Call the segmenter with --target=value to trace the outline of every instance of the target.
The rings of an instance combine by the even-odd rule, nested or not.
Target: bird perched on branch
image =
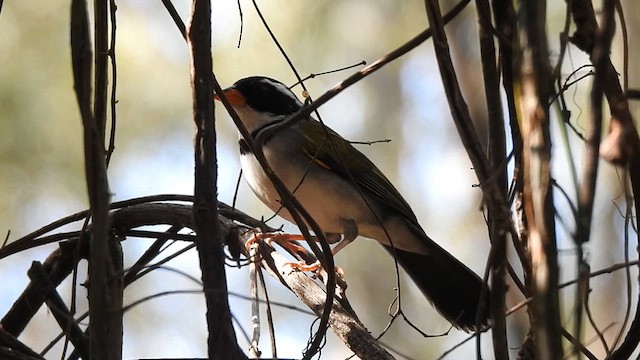
[[[376,240],[396,258],[398,262],[438,311],[455,326],[466,331],[476,329],[477,319],[482,326],[488,323],[488,306],[486,300],[481,300],[481,291],[486,282],[426,235],[409,205],[382,172],[364,155],[334,131],[309,116],[277,131],[265,141],[262,149],[267,162],[279,178],[330,238],[342,233],[343,238],[336,248],[341,248],[359,235]],[[302,108],[303,104],[289,88],[279,81],[266,77],[257,76],[241,79],[223,92],[254,139],[262,132],[278,125]],[[289,212],[282,206],[280,197],[244,139],[240,139],[241,166],[248,184],[261,201],[283,218],[294,221]],[[482,301],[485,311],[478,317],[478,306]]]

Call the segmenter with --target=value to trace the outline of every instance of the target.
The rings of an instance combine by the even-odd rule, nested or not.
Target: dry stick
[[[35,284],[30,282],[22,293],[16,300],[0,322],[0,326],[3,330],[16,337],[20,335],[29,322],[34,316],[45,300],[44,296],[38,290]],[[49,279],[56,287],[69,275],[79,260],[74,255],[74,248],[62,245],[50,254],[45,261],[43,265]]]
[[[163,246],[169,239],[173,235],[176,235],[181,228],[180,226],[172,226],[164,233],[172,235],[163,237],[158,237],[154,243],[147,249],[129,269],[124,276],[123,281],[125,287],[138,277],[140,271],[156,257],[160,252]]]
[[[495,52],[495,46],[492,33],[491,14],[488,0],[476,0],[479,26],[478,30],[484,82],[485,97],[487,108],[487,119],[489,130],[488,158],[494,171],[495,181],[502,190],[505,203],[506,201],[508,186],[507,182],[506,153],[506,136],[504,128],[504,118],[500,93],[499,76]],[[505,300],[507,289],[506,283],[507,261],[507,240],[508,232],[500,221],[489,211],[488,216],[489,233],[492,244],[493,257],[490,264],[491,272],[492,290],[490,302],[490,309],[493,321],[492,332],[493,348],[495,358],[505,360],[509,358],[505,315],[506,307]],[[479,349],[480,336],[478,337],[477,348]],[[484,302],[480,302],[479,305],[481,310]],[[485,311],[478,311],[478,317]],[[477,325],[481,324],[478,318]]]
[[[620,25],[620,29],[622,33],[623,53],[623,66],[622,75],[623,81],[622,88],[624,92],[628,97],[629,69],[629,36],[627,28],[627,24],[625,18],[623,8],[619,0],[615,2],[616,11],[619,17]]]
[[[590,114],[586,136],[582,179],[578,192],[576,231],[575,241],[578,249],[578,275],[586,280],[579,281],[576,290],[576,303],[580,306],[576,309],[575,326],[575,336],[578,341],[582,340],[582,308],[588,306],[586,299],[588,290],[584,285],[588,285],[588,267],[583,254],[583,244],[590,240],[590,230],[592,219],[599,160],[599,150],[602,132],[602,109],[603,85],[606,80],[607,63],[612,40],[615,30],[615,23],[614,16],[615,12],[614,1],[605,1],[601,30],[596,33],[593,54],[592,58],[595,66],[595,75],[593,80],[590,101]],[[573,351],[577,354],[577,348]]]
[[[626,24],[622,7],[619,1],[606,1],[605,15],[602,20],[602,30],[596,33],[596,46],[592,53],[592,57],[596,70],[596,75],[598,71],[606,72],[609,58],[609,51],[611,51],[611,39],[606,37],[613,37],[615,30],[614,7],[620,18],[620,27],[622,31],[623,49],[623,91],[627,91],[629,74],[628,41],[628,37]],[[629,268],[625,268],[626,280],[626,306],[624,316],[620,329],[611,347],[616,348],[621,340],[628,323],[631,315],[632,297],[631,272]],[[625,216],[624,237],[624,260],[629,261],[629,222],[633,213],[630,206],[628,185],[625,181],[625,192],[627,199],[627,216]],[[603,42],[602,47],[610,46],[606,53],[598,52],[597,46],[599,41]],[[598,115],[602,116],[602,105],[600,102]],[[602,83],[606,83],[606,74],[602,75]],[[600,92],[599,100],[602,101],[602,92]],[[597,334],[601,332],[596,328]],[[595,79],[594,81],[594,92],[595,90]],[[597,111],[595,108],[591,111]]]
[[[585,276],[581,279],[578,279],[579,282],[586,282],[585,286],[586,292],[584,299],[584,304],[585,312],[589,321],[593,328],[596,333],[596,339],[599,339],[602,344],[605,351],[605,354],[610,355],[611,351],[604,336],[604,330],[600,330],[592,313],[591,309],[589,305],[590,296],[590,288],[589,284],[590,276]],[[581,344],[585,341],[576,336],[576,337],[580,342]],[[628,267],[625,269],[628,270]],[[589,268],[586,269],[589,270]],[[630,282],[627,283],[630,284]]]
[[[582,340],[582,327],[583,309],[588,306],[587,300],[588,284],[588,265],[584,259],[583,244],[589,240],[591,235],[591,221],[593,214],[593,204],[595,196],[598,171],[600,144],[602,136],[602,109],[603,85],[606,80],[607,65],[612,38],[615,31],[614,4],[610,2],[604,8],[604,16],[602,20],[603,27],[596,34],[593,53],[595,72],[591,92],[589,119],[586,135],[585,149],[583,158],[582,179],[578,192],[578,215],[576,221],[576,233],[575,240],[578,251],[578,277],[585,281],[579,281],[576,290],[576,303],[580,306],[576,309],[575,324],[575,336],[578,340]],[[600,332],[596,327],[596,332]],[[578,352],[577,347],[574,352]]]
[[[251,302],[251,313],[252,335],[249,347],[249,355],[255,358],[259,358],[261,354],[259,350],[260,330],[260,313],[259,302],[258,279],[259,263],[257,250],[259,246],[255,243],[250,246],[249,253],[250,262],[249,267],[249,271]]]
[[[521,101],[519,105],[522,116],[521,120],[524,143],[524,208],[528,223],[532,273],[532,305],[533,343],[540,358],[559,358],[563,356],[561,323],[559,297],[557,287],[559,275],[552,184],[550,171],[551,151],[551,143],[548,107],[551,87],[551,77],[546,34],[546,4],[542,2],[527,2],[520,10],[520,20],[522,24],[521,37],[522,41],[520,77]]]
[[[598,360],[598,358],[590,352],[586,348],[579,340],[579,339],[574,338],[566,329],[562,328],[561,329],[562,336],[563,336],[573,344],[575,348],[583,354],[585,354],[589,360]]]
[[[631,261],[620,263],[589,273],[589,277],[592,278],[614,272],[623,269],[627,269],[631,267],[640,265],[640,260],[634,260],[636,261]],[[529,297],[508,309],[505,316],[508,316],[525,306],[528,306],[531,302],[533,298]],[[471,335],[448,350],[439,357],[439,359],[446,357],[465,343],[472,339],[476,335]],[[581,279],[576,279],[565,282],[558,285],[558,290],[575,284]],[[591,359],[595,359],[595,356],[585,348],[581,344],[578,348],[584,355]],[[563,329],[563,336],[569,340],[573,338],[570,334]]]
[[[515,97],[514,67],[518,67],[514,55],[514,49],[520,48],[518,39],[516,35],[516,16],[512,1],[500,0],[495,0],[493,8],[497,30],[501,34],[499,50],[502,70],[503,84],[507,104],[510,134],[513,145],[514,168],[512,193],[509,198],[514,205],[514,215],[516,219],[512,233],[512,243],[521,263],[523,270],[525,287],[531,278],[530,267],[526,265],[529,261],[524,249],[526,241],[526,218],[522,206],[523,174],[523,164],[522,153],[523,143],[519,125],[519,119]],[[517,284],[519,279],[512,276]],[[523,291],[524,296],[528,296],[527,291]]]
[[[110,120],[111,118],[109,141],[106,158],[106,165],[108,166],[112,155],[115,149],[116,125],[116,111],[117,97],[116,93],[117,85],[117,74],[116,51],[116,13],[117,7],[114,0],[109,0],[109,9],[111,28],[111,39],[108,52],[112,71],[111,76],[112,81],[110,99]]]
[[[89,210],[84,210],[57,220],[43,227],[8,244],[0,249],[0,259],[4,258],[22,251],[61,240],[66,239],[55,236],[53,238],[42,241],[40,237],[45,234],[61,227],[77,221],[84,220],[89,214]],[[193,202],[193,196],[189,195],[167,194],[162,195],[155,195],[136,198],[126,200],[112,203],[110,205],[111,210],[144,203],[168,201]],[[237,212],[239,214],[237,220],[248,219],[248,215]],[[253,219],[254,222],[249,222],[250,226],[260,226],[254,224],[263,224],[257,220]],[[231,209],[228,205],[219,202],[220,208]]]
[[[88,209],[68,216],[53,222],[11,243],[0,249],[0,259],[7,257],[25,250],[67,239],[72,236],[81,236],[83,232],[60,233],[45,237],[43,235],[63,226],[78,221],[83,220],[89,213]],[[193,196],[187,195],[166,194],[141,197],[112,203],[110,209],[119,209],[146,203],[154,203],[168,201],[193,202]],[[231,219],[247,224],[250,227],[259,227],[266,231],[277,231],[269,227],[259,220],[254,219],[243,213],[237,210],[232,209],[229,205],[219,202],[220,212]],[[148,225],[153,225],[156,223],[151,223]]]
[[[71,342],[82,358],[89,358],[89,337],[85,335],[67,308],[64,302],[57,292],[54,284],[48,277],[44,267],[40,262],[34,261],[28,272],[31,281],[36,284],[38,289],[45,298],[48,306],[61,329],[66,333],[67,337]]]
[[[614,163],[628,166],[628,172],[633,194],[633,204],[636,214],[640,212],[640,139],[631,114],[629,108],[627,99],[620,84],[617,73],[610,60],[607,58],[605,77],[607,78],[603,85],[604,93],[607,99],[612,117],[611,118],[609,133],[601,144],[600,155],[605,159]],[[593,62],[595,35],[598,27],[593,6],[590,0],[573,0],[571,9],[574,22],[577,28],[571,39],[573,44],[591,56]],[[634,318],[620,347],[611,354],[610,359],[626,359],[630,357],[640,341],[640,311],[636,310]],[[640,222],[640,217],[636,217],[636,229]],[[638,302],[640,305],[640,296]]]
[[[623,335],[623,333],[629,321],[632,303],[632,288],[630,268],[625,267],[627,304],[624,318],[620,328],[620,330],[613,343],[611,348],[616,348]],[[625,262],[629,262],[629,250],[630,228],[630,222],[633,216],[633,214],[629,192],[628,185],[625,181],[624,192],[627,200],[626,201],[627,205],[624,220],[624,256]],[[633,328],[633,324],[629,332],[630,333]],[[638,316],[636,312],[636,317]]]
[[[161,0],[163,4],[169,13],[175,24],[178,28],[181,34],[186,41],[186,27],[180,16],[170,0]]]
[[[334,301],[329,323],[334,331],[345,343],[351,349],[363,358],[371,358],[364,355],[373,353],[378,354],[384,352],[359,321],[338,303]],[[179,215],[186,212],[187,206],[175,204],[143,204],[121,210],[114,215],[114,222],[121,231],[126,229],[148,224],[155,218],[159,217],[163,218],[180,216],[173,225],[183,225],[187,227],[193,227],[188,222],[189,218]],[[269,272],[286,285],[318,315],[326,294],[314,281],[305,274],[291,269],[286,259],[277,260],[278,266],[270,266]],[[222,233],[226,234],[238,226],[223,217],[219,217]],[[268,253],[261,252],[263,266],[268,266],[275,263],[269,260],[267,255],[272,253],[273,249],[269,247]],[[243,244],[246,239],[242,238],[238,240]],[[260,223],[253,218],[252,223]],[[322,298],[317,298],[320,293]]]
[[[492,217],[492,223],[496,232],[492,235],[505,237],[510,227],[509,216],[510,212],[506,203],[505,186],[500,186],[486,157],[476,133],[466,104],[462,95],[450,55],[448,44],[438,2],[436,1],[426,0],[425,4],[429,21],[434,31],[434,47],[440,73],[452,116],[462,142],[470,158],[484,194],[487,208]],[[500,347],[506,346],[506,339],[504,335],[497,334],[495,340],[501,343]],[[480,357],[480,339],[477,343],[477,356]],[[504,252],[498,252],[497,257],[504,256]],[[505,296],[503,292],[495,296]],[[498,161],[503,162],[505,157]]]
[[[0,349],[10,349],[15,353],[20,355],[27,359],[45,360],[45,358],[20,341],[20,340],[7,332],[0,326]],[[1,352],[0,355],[4,355]]]
[[[263,272],[258,268],[258,274],[261,288],[264,294],[264,303],[266,306],[266,312],[268,327],[268,331],[270,339],[271,350],[273,358],[277,358],[277,350],[276,341],[275,328],[273,318],[273,314],[271,306],[271,303]]]
[[[552,76],[555,81],[556,87],[556,92],[550,101],[550,105],[556,105],[560,116],[560,124],[559,128],[560,134],[567,158],[567,163],[570,174],[571,182],[578,198],[579,182],[574,157],[568,135],[567,127],[569,127],[577,133],[571,124],[570,119],[570,112],[567,108],[564,93],[571,86],[576,83],[581,79],[589,75],[584,75],[575,80],[570,82],[571,78],[584,68],[584,65],[580,66],[567,76],[563,78],[560,73],[563,63],[571,22],[571,11],[568,3],[566,7],[565,23],[564,28],[560,34],[560,40],[561,44],[560,55],[556,63]],[[583,342],[583,311],[587,313],[587,318],[591,323],[595,330],[599,333],[598,329],[592,319],[588,305],[589,279],[586,277],[589,265],[585,260],[582,245],[576,244],[577,251],[576,262],[576,270],[579,280],[575,289],[574,310],[574,337]],[[578,222],[578,210],[571,199],[563,188],[554,181],[554,184],[563,196],[569,205],[575,222]],[[578,348],[574,346],[572,354],[579,358]],[[580,133],[579,138],[585,140]],[[559,218],[560,223],[564,221]]]
[[[121,253],[109,246],[108,225],[109,194],[106,170],[104,142],[104,128],[106,121],[107,53],[107,11],[106,2],[95,1],[95,48],[96,58],[94,110],[92,114],[90,94],[91,69],[90,60],[91,59],[88,21],[86,1],[74,0],[72,4],[71,29],[71,44],[74,84],[84,130],[85,168],[91,211],[94,222],[91,242],[90,271],[91,284],[89,298],[92,334],[91,341],[91,356],[95,359],[120,359],[122,349],[122,317],[112,313],[120,313],[122,302],[122,283],[112,276],[121,263]]]
[[[191,79],[193,106],[193,118],[196,131],[194,144],[195,180],[193,216],[197,235],[196,244],[199,258],[207,312],[206,317],[208,333],[208,356],[213,359],[247,359],[245,355],[238,345],[233,325],[228,301],[222,238],[218,224],[217,201],[217,164],[215,124],[213,98],[211,40],[211,5],[209,0],[193,0],[187,34],[187,42],[190,50],[191,66]]]
[[[601,30],[597,32],[592,57],[595,67],[595,72],[590,99],[590,117],[586,134],[586,144],[582,177],[578,197],[578,214],[576,236],[576,241],[580,246],[590,239],[590,230],[598,169],[599,151],[602,128],[602,106],[603,88],[606,78],[609,51],[615,30],[614,11],[614,1],[605,1],[604,12]]]
[[[34,356],[26,354],[21,353],[19,350],[8,347],[0,346],[0,358],[4,359],[19,360],[41,360],[45,358],[38,356]],[[2,5],[0,0],[0,6]]]
[[[127,234],[134,228],[154,224],[167,224],[177,227],[193,228],[192,211],[190,206],[181,204],[165,203],[143,203],[124,208],[112,214],[113,231],[118,235]],[[345,343],[350,348],[364,359],[367,354],[384,353],[374,339],[352,314],[336,301],[333,305],[330,321],[332,328]],[[321,309],[317,295],[324,294],[323,290],[310,278],[306,274],[292,270],[285,259],[277,261],[280,267],[270,267],[270,274],[275,275],[277,279],[293,289],[294,293],[317,313]],[[225,238],[229,238],[229,234],[236,234],[236,240],[240,245],[244,245],[245,238],[239,239],[237,229],[238,225],[231,220],[221,216],[219,219],[221,231]],[[265,257],[275,250],[269,247],[269,253],[262,253],[262,264],[266,266],[274,263]],[[250,225],[260,223],[257,219],[252,219],[245,224]],[[238,212],[237,219],[247,215]],[[162,237],[155,233],[153,237]],[[70,249],[75,245],[69,244]],[[308,289],[315,289],[308,293]],[[71,261],[62,259],[58,261]]]
[[[520,261],[524,280],[520,281],[511,267],[508,268],[511,277],[523,294],[528,297],[530,288],[529,283],[531,279],[531,270],[529,265],[529,259],[526,254],[525,247],[527,242],[526,219],[522,204],[523,194],[523,163],[522,154],[523,142],[519,124],[519,119],[515,97],[516,88],[514,84],[514,68],[518,68],[514,55],[514,50],[520,48],[518,38],[516,34],[516,17],[513,2],[501,0],[493,0],[493,10],[497,30],[501,35],[499,39],[499,51],[503,82],[507,106],[511,140],[513,144],[513,151],[514,169],[511,188],[508,198],[514,209],[514,223],[511,232],[512,244]]]
[[[567,3],[565,17],[565,21],[563,29],[559,36],[560,44],[560,49],[556,65],[553,69],[552,74],[552,78],[558,80],[558,86],[561,79],[561,74],[562,66],[564,59],[568,42],[569,35],[568,34],[570,29],[571,21],[571,13],[569,5]]]
[[[259,244],[262,261],[268,272],[277,278],[295,294],[312,310],[320,317],[325,311],[326,293],[318,284],[312,281],[304,274],[291,268],[287,260],[263,242]],[[329,324],[336,336],[348,346],[360,359],[394,359],[391,355],[375,340],[357,318],[352,315],[350,311],[341,306],[339,302],[334,300],[331,305],[331,316]]]

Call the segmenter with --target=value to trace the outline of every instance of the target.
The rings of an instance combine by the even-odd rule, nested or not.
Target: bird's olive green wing
[[[350,144],[351,143],[329,128],[314,120],[301,121],[304,136],[303,143],[303,150],[308,157],[319,165],[337,174],[349,182],[355,182],[364,194],[373,195],[391,208],[417,223],[416,217],[410,207],[397,190],[378,168],[363,154]]]

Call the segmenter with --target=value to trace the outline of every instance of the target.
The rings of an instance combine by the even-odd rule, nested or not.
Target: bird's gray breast
[[[375,223],[375,217],[366,203],[361,194],[353,184],[326,168],[318,164],[314,159],[303,152],[301,144],[297,144],[295,139],[277,137],[267,143],[263,149],[266,160],[276,175],[326,233],[344,233],[344,219],[352,220],[359,224]],[[280,196],[253,154],[244,148],[241,141],[241,163],[244,175],[253,192],[272,210],[289,221],[293,220],[289,212],[281,208]]]

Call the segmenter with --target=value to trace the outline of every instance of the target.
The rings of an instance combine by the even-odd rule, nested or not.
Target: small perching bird
[[[420,226],[415,215],[408,204],[382,172],[364,155],[338,134],[309,116],[277,132],[266,140],[262,150],[267,161],[275,173],[317,223],[326,235],[334,237],[342,233],[343,239],[337,247],[345,246],[358,235],[376,240],[396,258],[398,262],[439,312],[455,326],[464,330],[475,330],[478,318],[481,326],[488,324],[488,302],[481,299],[481,292],[486,283],[476,274],[428,237]],[[255,76],[239,80],[223,92],[254,139],[262,131],[282,122],[302,108],[303,104],[290,89],[279,81],[267,77]],[[242,137],[240,143],[241,165],[246,180],[259,199],[280,216],[293,222],[292,215],[282,206],[278,193]],[[477,314],[481,301],[485,310],[479,318]]]

